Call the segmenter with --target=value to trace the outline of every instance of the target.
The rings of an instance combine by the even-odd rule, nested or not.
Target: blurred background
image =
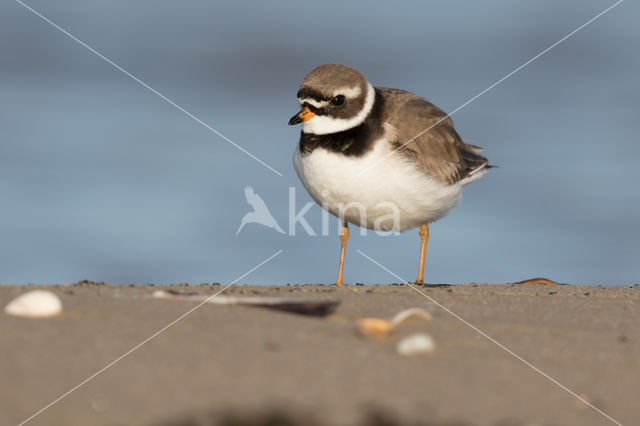
[[[242,189],[250,184],[265,201],[282,227],[288,229],[289,187],[296,188],[297,211],[311,200],[298,180],[291,161],[301,128],[286,125],[298,108],[295,93],[304,75],[317,65],[334,61],[357,67],[376,85],[411,90],[450,112],[612,4],[613,0],[545,1],[286,2],[124,1],[99,2],[30,0],[27,4],[283,174],[278,176],[20,5],[11,1],[0,4],[0,283],[67,283],[85,279],[115,283],[230,282],[281,248],[283,253],[240,282],[260,284],[335,282],[339,244],[334,217],[329,236],[309,236],[299,225],[292,237],[252,223],[235,235],[243,215],[250,211]],[[639,5],[628,0],[452,116],[459,132],[468,142],[482,146],[492,163],[501,166],[466,188],[461,205],[432,226],[425,280],[436,283],[509,282],[542,276],[561,282],[614,285],[640,283],[640,200],[638,159],[640,155],[640,48]],[[416,230],[394,237],[362,236],[352,230],[345,268],[345,282],[381,283],[399,281],[357,253],[358,248],[408,281],[416,278],[419,241]],[[321,209],[314,205],[304,217],[318,233],[321,229]]]

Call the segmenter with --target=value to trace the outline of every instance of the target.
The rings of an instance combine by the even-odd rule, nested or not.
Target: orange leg
[[[336,285],[343,285],[343,270],[346,245],[349,238],[349,234],[348,223],[344,222],[340,233],[341,249],[338,279],[336,281]]]
[[[424,269],[426,254],[427,247],[429,236],[429,229],[428,224],[422,224],[419,229],[419,233],[421,240],[421,245],[419,267],[419,271],[418,276],[415,282],[421,284],[424,282]]]

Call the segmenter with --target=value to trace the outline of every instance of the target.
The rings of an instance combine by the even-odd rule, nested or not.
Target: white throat
[[[362,110],[354,117],[347,119],[337,118],[326,116],[315,116],[309,120],[303,123],[303,132],[308,133],[321,135],[324,134],[330,134],[347,130],[357,126],[361,124],[372,110],[375,99],[375,91],[371,84],[367,82],[367,93]]]

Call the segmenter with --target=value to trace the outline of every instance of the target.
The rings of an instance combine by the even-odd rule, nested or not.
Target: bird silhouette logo
[[[282,234],[286,233],[278,224],[276,220],[270,212],[267,206],[261,197],[254,191],[252,187],[246,186],[244,190],[246,200],[249,205],[253,207],[253,211],[245,214],[241,221],[241,223],[236,233],[237,236],[245,225],[251,223],[256,223],[273,229]]]

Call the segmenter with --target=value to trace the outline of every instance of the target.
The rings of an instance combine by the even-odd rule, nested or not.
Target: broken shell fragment
[[[514,285],[558,285],[558,283],[549,279],[541,277],[536,277],[538,278],[534,278],[522,281],[511,283]]]
[[[427,320],[431,320],[431,314],[428,312],[420,308],[411,308],[402,311],[395,315],[391,320],[387,320],[379,318],[362,318],[357,320],[356,324],[358,331],[367,336],[374,337],[384,337],[390,334],[393,329],[410,318],[417,317]]]
[[[396,350],[401,355],[408,356],[433,352],[435,348],[435,343],[429,335],[422,333],[417,333],[409,336],[401,340],[397,345]]]
[[[393,327],[390,321],[378,318],[362,318],[357,320],[356,325],[359,331],[363,334],[367,336],[374,337],[385,337],[392,331]]]
[[[35,290],[23,294],[14,299],[8,304],[4,308],[5,313],[16,316],[35,318],[42,318],[55,316],[61,313],[62,309],[62,304],[59,298],[53,292],[42,290]]]
[[[432,318],[431,314],[423,309],[419,308],[412,308],[401,311],[397,314],[390,320],[392,327],[396,327],[398,325],[402,323],[410,318],[415,317],[421,318],[425,320],[431,320]]]

